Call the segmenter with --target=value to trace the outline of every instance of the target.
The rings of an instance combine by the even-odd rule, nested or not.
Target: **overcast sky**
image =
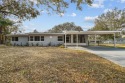
[[[104,13],[111,10],[112,9],[114,9],[116,7],[120,9],[121,9],[125,8],[125,0],[94,0],[94,3],[91,5],[93,6],[83,5],[83,9],[82,11],[76,10],[76,7],[75,6],[71,4],[67,10],[66,9],[66,13],[62,14],[64,16],[60,17],[59,15],[55,14],[48,15],[46,12],[47,11],[43,11],[41,15],[34,19],[29,20],[31,21],[26,21],[24,22],[22,27],[25,29],[25,32],[30,32],[34,30],[35,29],[39,31],[39,32],[43,32],[48,30],[49,29],[50,29],[56,25],[61,24],[65,22],[73,22],[77,25],[82,27],[84,29],[82,30],[87,30],[92,27],[94,26],[94,19],[96,18],[103,13]]]

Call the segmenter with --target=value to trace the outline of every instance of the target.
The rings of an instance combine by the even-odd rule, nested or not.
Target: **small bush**
[[[58,46],[61,48],[65,48],[65,46],[63,45]]]
[[[50,46],[51,46],[51,42],[47,45]]]
[[[23,46],[21,41],[20,47],[21,46]]]
[[[29,42],[28,44],[27,42],[25,46],[29,46]]]
[[[8,43],[7,41],[6,46],[12,46],[12,45],[9,41]]]
[[[39,46],[39,43],[37,43],[36,46]]]
[[[16,44],[15,42],[13,46],[16,46]]]
[[[40,46],[43,46],[42,42]]]
[[[33,42],[31,45],[32,46],[34,46]]]

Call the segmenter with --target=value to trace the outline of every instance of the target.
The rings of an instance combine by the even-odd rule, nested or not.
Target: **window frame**
[[[44,36],[41,36],[40,35],[41,39],[40,41],[44,41]]]
[[[32,36],[30,36],[29,40],[32,41],[34,41],[34,37]]]
[[[34,36],[34,41],[40,41],[40,36]]]
[[[12,41],[19,41],[19,37],[12,37]]]
[[[63,36],[58,36],[58,41],[63,41]]]

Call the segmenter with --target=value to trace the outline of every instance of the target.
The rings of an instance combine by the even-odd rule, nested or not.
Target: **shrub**
[[[63,45],[58,46],[61,48],[65,48],[65,46]]]
[[[32,44],[31,42],[31,46],[34,46],[33,42]]]
[[[29,46],[29,42],[28,44],[27,42],[25,46]]]
[[[50,46],[51,46],[51,42],[47,45]]]
[[[20,47],[21,46],[23,46],[21,41]]]
[[[15,42],[13,46],[16,46],[16,44]]]
[[[40,46],[43,46],[42,42]]]
[[[39,46],[39,43],[37,43],[36,46]]]
[[[6,42],[6,46],[11,46],[13,45],[9,42]]]

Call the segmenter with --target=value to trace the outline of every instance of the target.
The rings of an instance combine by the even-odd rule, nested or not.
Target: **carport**
[[[78,35],[90,35],[94,35],[94,41],[96,42],[94,42],[96,46],[97,40],[96,36],[98,35],[102,35],[106,34],[104,35],[109,34],[113,34],[114,36],[114,47],[116,47],[116,33],[121,34],[121,31],[64,31],[65,35],[65,49],[67,46],[66,37],[68,34],[75,35],[73,34],[77,35],[77,39],[76,37],[77,41],[76,44],[77,48],[79,46],[78,41]],[[88,37],[89,36],[87,36],[87,37]],[[88,39],[87,38],[87,40],[88,40]]]

